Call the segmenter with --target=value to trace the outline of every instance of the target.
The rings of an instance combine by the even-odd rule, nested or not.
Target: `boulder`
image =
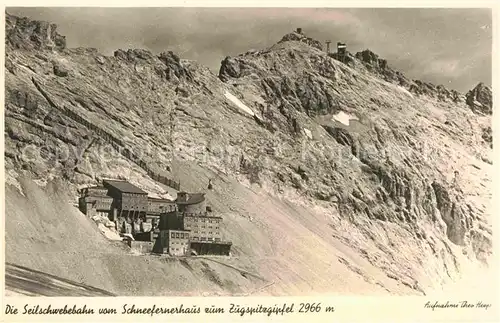
[[[492,93],[491,88],[487,86],[483,83],[479,83],[475,88],[469,91],[466,95],[466,104],[470,107],[472,111],[481,113],[486,114],[492,114]]]
[[[60,65],[56,64],[58,65],[54,65],[53,70],[53,71],[55,75],[60,77],[64,77],[68,76],[68,71],[64,66]]]

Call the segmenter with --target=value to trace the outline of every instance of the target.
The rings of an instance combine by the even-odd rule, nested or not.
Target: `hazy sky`
[[[338,41],[346,42],[350,51],[355,52],[368,48],[388,60],[389,65],[403,72],[409,77],[447,86],[465,92],[481,81],[491,86],[491,70],[492,18],[490,9],[324,9],[252,8],[245,9],[233,8],[6,8],[8,13],[40,20],[47,20],[58,24],[59,33],[67,36],[67,46],[72,47],[95,47],[105,54],[111,55],[115,49],[145,48],[157,53],[171,49],[183,58],[196,60],[217,72],[221,61],[226,56],[233,56],[251,49],[263,49],[277,42],[282,36],[298,27],[302,27],[305,34],[321,41],[329,39],[334,43]]]

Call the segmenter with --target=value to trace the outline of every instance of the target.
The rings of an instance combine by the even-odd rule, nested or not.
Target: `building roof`
[[[99,189],[103,189],[101,190],[107,189],[103,186],[94,185],[92,186],[81,187],[81,188],[77,190],[80,192],[82,192],[86,190]]]
[[[147,193],[136,186],[126,181],[118,180],[103,180],[103,184],[111,186],[124,193],[147,194]]]
[[[158,202],[162,202],[175,203],[175,201],[173,200],[161,198],[152,197],[148,196],[148,200]]]
[[[188,205],[197,204],[203,202],[205,199],[205,194],[203,193],[188,193],[188,200],[186,201],[177,201],[177,198],[175,203],[183,205]]]
[[[106,189],[104,186],[96,185],[92,186],[90,186],[82,188],[83,189]]]
[[[106,187],[102,186],[87,186],[89,187],[84,187],[78,190],[78,193],[81,195],[90,196],[88,195],[97,196],[106,196],[107,190],[108,190]]]

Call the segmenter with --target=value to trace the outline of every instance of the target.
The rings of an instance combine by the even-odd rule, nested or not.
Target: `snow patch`
[[[39,187],[43,187],[42,188],[47,186],[48,182],[48,180],[42,179],[34,179],[33,182],[35,182]]]
[[[312,133],[309,129],[305,128],[303,129],[305,134],[309,139],[313,139]]]
[[[350,120],[358,120],[358,118],[354,116],[348,114],[342,111],[341,110],[338,114],[333,116],[332,119],[333,121],[337,121],[343,124],[348,126],[350,122]]]
[[[413,98],[413,96],[406,88],[399,86],[397,86],[398,89],[409,96],[409,97]]]
[[[393,89],[403,93],[409,97],[414,98],[413,94],[406,89],[405,87],[389,82],[378,79],[375,78],[376,82],[380,84],[385,87],[389,87]]]
[[[256,114],[247,106],[236,97],[232,94],[226,90],[224,94],[227,99],[229,100],[239,108],[250,115],[253,116]]]
[[[122,239],[119,234],[115,231],[110,229],[107,227],[102,223],[98,223],[98,228],[105,237],[109,240],[118,241],[122,241]]]
[[[20,183],[17,178],[17,174],[12,170],[9,170],[9,171],[5,173],[5,184],[11,185],[15,187],[22,196],[26,197],[26,196]]]
[[[147,196],[154,198],[161,199],[165,199],[173,201],[174,200],[173,196],[168,193],[154,193],[149,192],[148,194],[150,194]]]
[[[121,241],[122,239],[118,233],[113,229],[112,229],[115,225],[115,223],[111,221],[106,217],[96,215],[92,217],[92,220],[97,224],[98,228],[103,235],[108,239],[110,240]]]

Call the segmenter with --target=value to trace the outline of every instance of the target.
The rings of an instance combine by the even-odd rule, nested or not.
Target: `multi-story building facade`
[[[158,253],[169,254],[173,256],[185,256],[190,254],[190,235],[189,231],[181,230],[160,230],[158,237],[155,242],[153,249],[153,252]]]
[[[125,218],[134,221],[140,218],[144,218],[145,219],[148,207],[148,193],[126,181],[114,180],[103,180],[103,186],[108,189],[108,195],[114,199],[113,206],[117,211],[118,218]]]
[[[223,241],[222,234],[222,230],[223,221],[222,217],[212,216],[206,205],[205,195],[202,193],[195,193],[179,192],[176,201],[178,208],[178,212],[182,214],[183,222],[183,228],[190,231],[190,248],[193,253],[200,254],[229,255],[231,242]]]
[[[177,207],[175,201],[166,199],[160,199],[156,198],[148,197],[148,208],[145,223],[148,228],[150,223],[151,228],[156,228],[160,221],[160,215],[164,214],[168,214],[176,211]]]
[[[148,193],[126,181],[114,180],[103,180],[103,186],[90,187],[81,190],[80,205],[82,212],[94,214],[101,212],[115,222],[117,229],[126,236],[130,234],[142,246],[139,242],[151,242],[153,246],[152,251],[156,253],[166,253],[176,256],[181,256],[193,254],[204,254],[229,255],[231,243],[223,240],[222,233],[223,218],[219,216],[212,216],[211,210],[207,207],[204,193],[195,193],[179,192],[176,201],[148,197]]]
[[[190,251],[190,232],[182,230],[168,230],[167,238],[168,252],[171,255],[178,256],[182,256],[189,255]]]
[[[185,214],[183,218],[184,226],[184,230],[191,230],[191,241],[211,241],[218,242],[222,240],[221,231],[222,219],[221,217],[202,215],[195,215]]]
[[[88,187],[81,190],[80,189],[79,208],[86,215],[91,217],[97,215],[108,217],[112,216],[112,208],[113,198],[106,195],[108,191],[105,187],[99,186],[94,186],[92,187]]]
[[[164,199],[163,199],[148,197],[147,199],[148,203],[147,212],[148,215],[157,215],[159,216],[161,214],[175,211],[177,208],[175,201]]]

